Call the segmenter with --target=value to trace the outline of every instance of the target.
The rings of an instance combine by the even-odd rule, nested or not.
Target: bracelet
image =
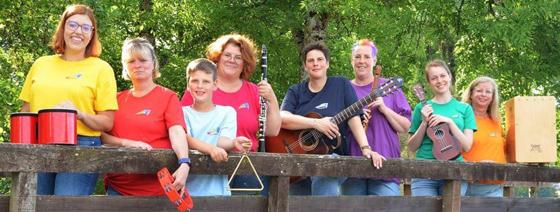
[[[363,152],[364,149],[367,149],[371,150],[371,147],[368,145],[363,145],[365,146],[361,146],[360,148]]]
[[[186,163],[190,168],[191,166],[191,162],[190,158],[186,157],[182,158],[179,158],[178,161],[178,166],[179,166],[184,163]]]

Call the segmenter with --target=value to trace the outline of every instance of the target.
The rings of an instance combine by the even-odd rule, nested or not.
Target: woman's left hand
[[[362,152],[362,154],[366,157],[371,159],[374,167],[378,168],[376,169],[382,168],[382,164],[385,159],[386,161],[386,158],[378,153],[370,149],[363,149]]]
[[[446,123],[451,124],[453,121],[449,118],[439,115],[432,114],[429,118],[428,123],[429,127],[432,127],[437,125],[441,123]]]
[[[271,99],[276,98],[274,91],[272,88],[272,86],[266,81],[262,81],[257,84],[258,85],[258,89],[259,95],[260,96],[264,98],[268,101],[271,101]]]
[[[387,108],[382,97],[377,97],[373,102],[368,105],[368,107],[373,108],[378,108],[379,112],[384,113]]]
[[[189,173],[190,167],[188,164],[182,163],[179,167],[173,174],[174,179],[173,185],[176,190],[179,191],[181,197],[185,191],[186,181]]]

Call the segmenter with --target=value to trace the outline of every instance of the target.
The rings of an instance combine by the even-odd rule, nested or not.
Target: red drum
[[[25,144],[37,144],[37,113],[20,112],[18,113],[12,113],[10,116],[10,140],[12,143]]]
[[[77,145],[77,113],[75,110],[65,109],[43,109],[38,112],[38,138],[39,136],[38,143],[41,144],[62,144]]]

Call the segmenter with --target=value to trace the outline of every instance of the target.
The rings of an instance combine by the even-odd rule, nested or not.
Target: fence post
[[[16,173],[12,173],[12,180],[10,202],[10,212],[31,211],[36,211],[36,201],[37,179],[37,173],[29,172],[18,172]]]
[[[513,198],[515,197],[515,188],[513,184],[511,185],[504,185],[503,195],[504,197]]]
[[[290,183],[289,181],[289,177],[283,176],[270,176],[270,183],[268,199],[268,212],[287,212],[289,209],[288,199],[289,187]]]
[[[461,180],[446,180],[444,186],[442,198],[442,212],[460,212],[461,210]]]
[[[411,178],[404,178],[402,179],[403,189],[403,196],[411,196]]]

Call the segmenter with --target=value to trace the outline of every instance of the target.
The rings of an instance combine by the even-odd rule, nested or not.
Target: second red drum
[[[65,109],[43,109],[38,112],[38,144],[60,144],[77,145],[77,113],[75,110]]]

